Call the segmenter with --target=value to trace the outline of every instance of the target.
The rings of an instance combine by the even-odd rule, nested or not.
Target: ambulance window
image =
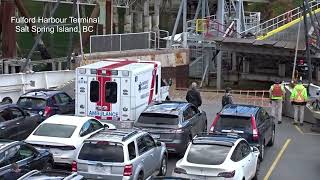
[[[156,82],[155,93],[157,96],[158,92],[158,82],[159,84],[158,79],[158,74],[156,77]]]
[[[108,103],[117,103],[117,83],[115,82],[106,82],[105,87],[105,102]]]
[[[93,102],[98,102],[99,100],[99,82],[97,81],[91,81],[90,84],[90,101]]]

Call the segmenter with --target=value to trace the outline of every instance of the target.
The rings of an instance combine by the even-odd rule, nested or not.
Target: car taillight
[[[217,115],[214,120],[210,128],[209,132],[213,133],[214,131],[214,127],[216,126],[217,122],[220,117],[220,113],[218,114]]]
[[[230,178],[234,177],[235,173],[235,169],[234,171],[228,172],[222,172],[218,174],[218,177]]]
[[[181,174],[187,174],[186,170],[181,168],[174,168],[174,173]]]
[[[46,106],[44,112],[43,116],[44,115],[46,117],[48,117],[52,111],[52,108],[48,106]]]
[[[124,169],[123,176],[131,176],[132,175],[133,167],[132,165],[125,165]]]
[[[253,139],[254,141],[258,141],[259,139],[259,132],[257,128],[254,116],[251,116],[251,122],[253,133],[252,131],[253,135]]]
[[[73,161],[71,165],[72,172],[77,172],[77,162],[75,161]]]

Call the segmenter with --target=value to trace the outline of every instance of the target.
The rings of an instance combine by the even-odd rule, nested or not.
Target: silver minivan
[[[86,178],[91,179],[125,180],[143,180],[151,176],[156,175],[164,176],[167,171],[167,156],[168,158],[167,150],[164,143],[160,142],[154,140],[151,135],[146,132],[131,130],[103,130],[85,140],[77,155],[76,161],[72,162],[72,170],[77,172]]]

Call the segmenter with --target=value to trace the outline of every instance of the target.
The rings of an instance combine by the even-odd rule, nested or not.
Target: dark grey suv
[[[207,121],[206,112],[198,110],[195,106],[191,104],[186,102],[168,101],[157,103],[152,104],[143,112],[141,114],[134,124],[134,127],[149,132],[153,137],[153,138],[166,143],[166,146],[169,152],[178,154],[183,155],[189,143],[195,135],[201,132],[207,131]]]

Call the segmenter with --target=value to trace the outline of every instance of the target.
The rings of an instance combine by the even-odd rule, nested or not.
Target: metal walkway
[[[288,30],[287,34],[282,36],[281,40],[285,39],[286,40],[291,40],[289,37],[295,38],[293,39],[292,40],[296,40],[297,29],[295,29],[287,30],[291,27],[292,27],[297,24],[303,20],[303,12],[301,8],[297,7],[280,15],[276,17],[259,24],[259,25],[250,28],[240,33],[241,34],[246,34],[250,33],[254,35],[255,35],[256,39],[261,40],[269,39],[276,40],[271,38],[281,32]],[[309,4],[310,8],[312,12],[312,14],[316,14],[320,12],[320,0],[310,1]],[[282,37],[285,36],[287,37]]]

